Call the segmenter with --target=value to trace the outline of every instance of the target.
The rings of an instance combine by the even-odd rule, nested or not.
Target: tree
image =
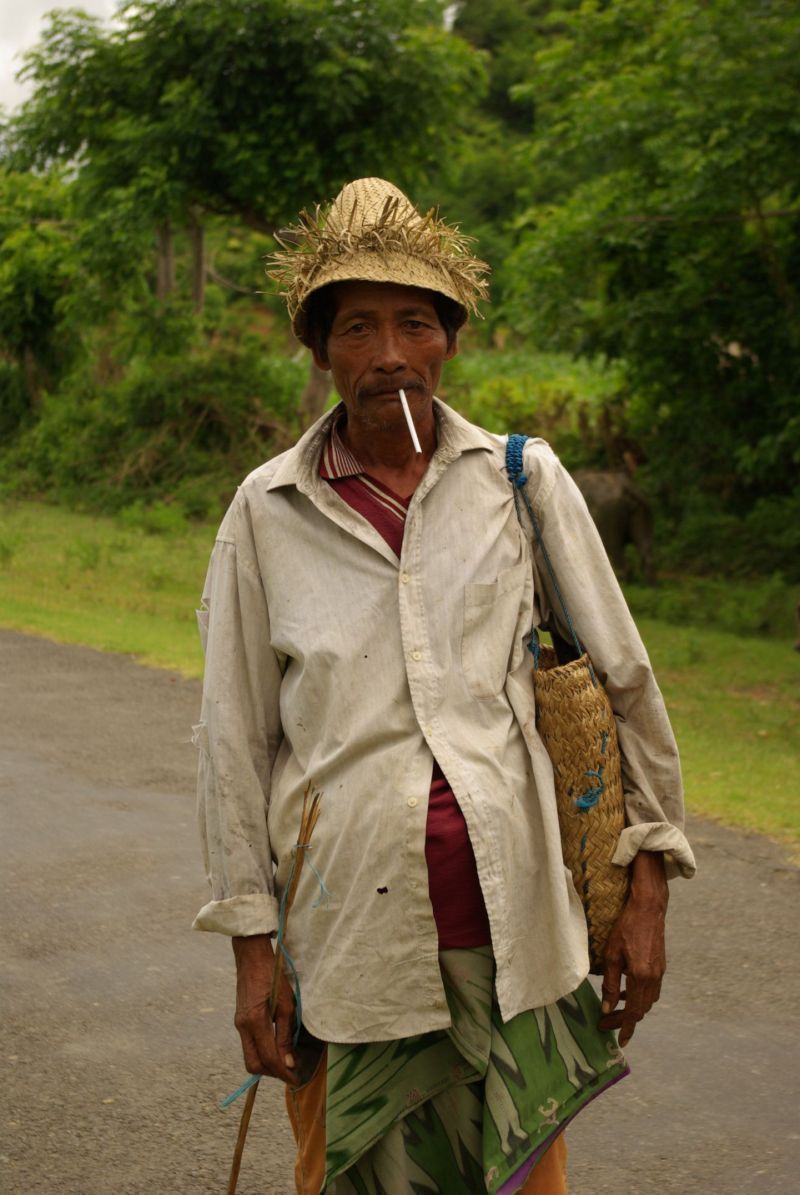
[[[563,32],[536,53],[529,82],[517,90],[536,104],[537,127],[529,158],[537,189],[520,222],[521,232],[513,259],[513,317],[518,327],[556,347],[625,360],[632,388],[640,397],[629,414],[676,517],[699,491],[706,506],[716,502],[735,514],[746,514],[759,498],[788,499],[796,485],[800,455],[800,325],[796,281],[800,259],[800,204],[797,163],[800,158],[800,16],[791,0],[770,0],[742,5],[738,0],[668,0],[655,7],[644,0],[585,1],[576,12],[556,15]]]
[[[7,435],[29,407],[37,407],[42,391],[65,365],[73,352],[75,339],[66,326],[65,309],[79,271],[70,223],[70,205],[67,187],[57,175],[39,177],[0,170],[0,352],[12,361],[21,374],[24,405],[17,401],[18,388],[6,374],[0,417],[0,430]]]
[[[482,81],[479,55],[441,26],[441,5],[431,0],[374,0],[367,6],[352,0],[147,0],[121,8],[121,27],[107,30],[78,10],[51,13],[42,42],[27,56],[21,76],[34,84],[34,92],[10,127],[13,163],[41,167],[58,160],[74,163],[85,210],[115,205],[125,217],[148,218],[158,231],[160,290],[167,293],[172,279],[170,230],[176,222],[191,228],[195,300],[201,300],[205,267],[202,236],[203,213],[233,214],[259,231],[273,231],[312,199],[330,197],[348,178],[367,173],[388,174],[407,186],[420,178],[448,142]]]
[[[492,265],[492,306],[487,313],[490,325],[503,323],[503,306],[506,289],[505,262],[513,243],[513,225],[521,206],[528,206],[533,179],[529,148],[535,124],[535,106],[532,94],[520,86],[528,81],[535,52],[559,35],[559,24],[551,20],[554,0],[461,0],[454,8],[454,31],[480,51],[486,64],[488,86],[463,133],[454,140],[440,166],[428,180],[425,198],[442,202],[443,208],[478,240],[481,254]],[[562,0],[567,7],[576,0]]]

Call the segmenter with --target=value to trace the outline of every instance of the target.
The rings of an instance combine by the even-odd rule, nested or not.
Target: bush
[[[738,581],[730,578],[689,576],[665,578],[658,586],[624,585],[625,595],[635,617],[649,617],[678,625],[710,627],[741,635],[769,635],[789,640],[796,636],[795,611],[798,596],[795,588],[778,572],[769,577]]]
[[[764,576],[779,570],[788,582],[800,582],[800,489],[792,496],[761,498],[742,516],[731,513],[698,494],[689,498],[686,515],[681,519],[661,521],[658,527],[658,564],[669,572],[680,570],[702,575],[722,574],[733,577]]]
[[[306,376],[302,363],[265,354],[262,343],[253,338],[236,343],[194,344],[181,351],[135,357],[122,377],[97,376],[98,370],[85,365],[69,377],[56,394],[45,396],[37,423],[25,431],[5,458],[23,492],[41,492],[72,503],[113,510],[134,506],[131,518],[144,518],[145,507],[160,503],[146,519],[155,528],[166,506],[178,506],[192,518],[212,514],[246,472],[293,441],[298,433],[296,404]]]
[[[448,365],[440,392],[443,398],[470,420],[496,433],[517,432],[543,437],[551,443],[568,469],[590,465],[608,467],[609,432],[622,385],[621,371],[598,362],[573,359],[564,354],[547,354],[521,349],[482,351],[471,346]]]

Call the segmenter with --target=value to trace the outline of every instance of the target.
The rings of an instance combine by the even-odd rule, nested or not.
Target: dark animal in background
[[[632,544],[637,554],[641,576],[649,583],[656,581],[652,557],[653,527],[652,510],[646,497],[625,470],[577,470],[572,475],[585,500],[615,571],[625,580],[634,580],[629,557],[625,550]]]

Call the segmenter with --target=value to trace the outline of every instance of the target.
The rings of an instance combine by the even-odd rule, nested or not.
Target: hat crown
[[[346,184],[332,203],[327,218],[327,229],[332,234],[341,234],[347,231],[357,234],[366,229],[386,222],[387,218],[412,223],[423,219],[401,190],[389,181],[375,177],[355,180]]]

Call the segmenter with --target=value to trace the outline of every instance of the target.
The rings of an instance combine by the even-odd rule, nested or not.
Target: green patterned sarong
[[[440,964],[452,1021],[451,1028],[399,1040],[355,1045],[327,1045],[326,1195],[473,1195],[484,1190],[493,1195],[510,1195],[522,1187],[535,1163],[565,1124],[594,1097],[628,1072],[613,1034],[598,1030],[599,1001],[588,979],[573,993],[548,1006],[521,1013],[503,1025],[493,991],[494,961],[490,947],[441,951]]]

